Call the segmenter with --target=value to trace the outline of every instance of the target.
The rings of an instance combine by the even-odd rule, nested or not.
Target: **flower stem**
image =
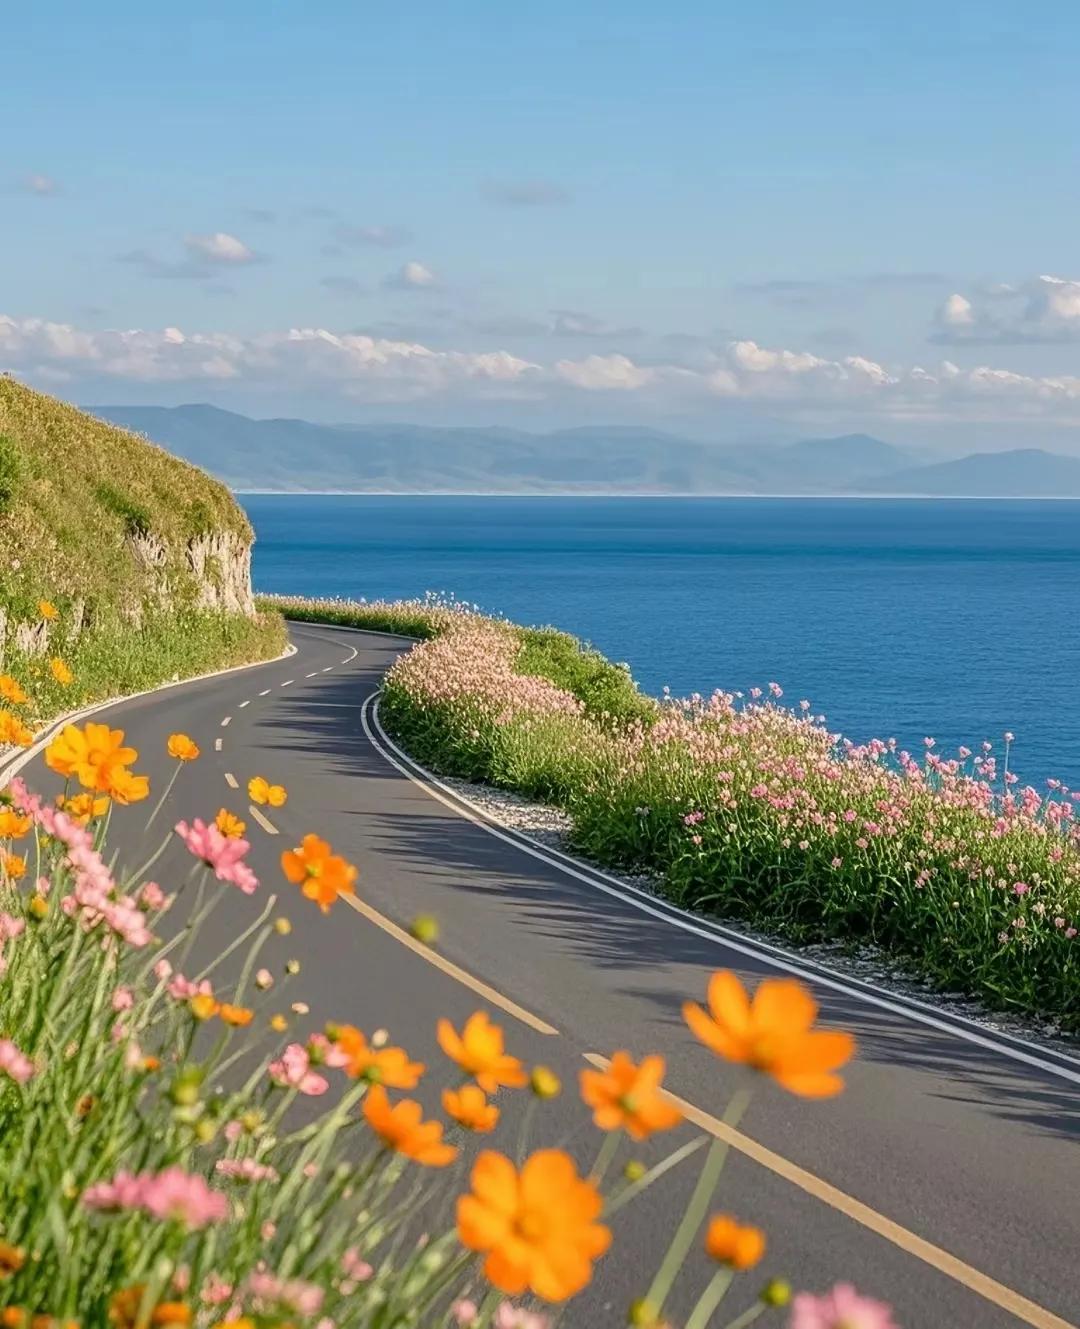
[[[685,1329],[706,1329],[712,1315],[728,1290],[733,1279],[734,1271],[728,1266],[717,1271],[702,1293],[690,1316],[685,1323]]]

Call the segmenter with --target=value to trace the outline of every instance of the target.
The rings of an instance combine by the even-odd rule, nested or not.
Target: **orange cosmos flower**
[[[33,734],[20,719],[10,711],[4,708],[0,708],[0,745],[10,745],[22,747],[29,747],[33,741]]]
[[[392,1106],[383,1085],[374,1085],[365,1096],[363,1103],[363,1114],[368,1124],[388,1148],[425,1165],[438,1167],[448,1165],[457,1155],[458,1149],[442,1141],[443,1127],[441,1121],[422,1121],[422,1108],[417,1101],[405,1099]]]
[[[711,1220],[705,1237],[705,1249],[714,1260],[740,1271],[748,1270],[759,1262],[764,1254],[766,1246],[765,1233],[753,1226],[742,1226],[729,1215],[716,1215]]]
[[[592,1277],[592,1262],[607,1250],[611,1240],[610,1229],[597,1222],[604,1202],[595,1184],[578,1176],[573,1160],[562,1150],[540,1150],[528,1158],[519,1172],[508,1158],[494,1151],[483,1151],[477,1158],[471,1176],[472,1192],[457,1199],[457,1224],[459,1239],[467,1249],[487,1253],[483,1271],[491,1285],[512,1296],[528,1289],[548,1302],[560,1302],[579,1292]]]
[[[583,1101],[594,1110],[593,1121],[599,1129],[607,1131],[623,1129],[635,1140],[641,1140],[655,1132],[674,1128],[682,1119],[682,1114],[661,1096],[660,1087],[665,1070],[664,1058],[657,1055],[645,1057],[637,1066],[627,1052],[615,1052],[607,1071],[584,1070],[579,1074]]]
[[[108,793],[120,801],[129,802],[147,796],[148,784],[144,777],[134,776],[125,769],[137,758],[137,750],[124,745],[124,730],[111,730],[107,725],[88,722],[82,729],[68,724],[46,749],[46,764],[64,778],[77,778],[83,787],[97,792]]]
[[[4,807],[0,809],[0,838],[12,839],[21,838],[30,830],[32,822],[30,817],[21,815],[12,808]]]
[[[276,784],[271,784],[262,777],[258,776],[251,779],[248,784],[248,795],[255,804],[283,807],[287,800],[287,792],[283,786]]]
[[[500,1085],[519,1088],[527,1083],[527,1076],[519,1059],[505,1054],[502,1029],[493,1023],[485,1012],[479,1011],[469,1017],[460,1036],[446,1018],[439,1020],[437,1028],[438,1042],[444,1053],[476,1081],[485,1092],[494,1093]]]
[[[238,817],[224,808],[221,808],[215,818],[215,824],[225,837],[238,839],[242,837],[246,829],[246,823]]]
[[[692,1032],[717,1054],[730,1061],[746,1064],[773,1077],[782,1087],[799,1096],[815,1098],[831,1097],[842,1090],[845,1082],[834,1072],[852,1057],[855,1046],[853,1037],[847,1032],[812,1030],[819,1007],[804,984],[795,979],[767,978],[760,983],[752,1000],[738,978],[728,970],[714,973],[708,987],[709,1012],[692,1002],[684,1003],[684,1017]]]
[[[221,1007],[215,998],[209,993],[198,993],[189,1000],[189,1007],[194,1017],[200,1021],[204,1021],[212,1018],[220,1013]]]
[[[494,1129],[499,1119],[500,1111],[498,1107],[488,1102],[483,1090],[474,1084],[466,1084],[458,1090],[444,1090],[442,1096],[443,1108],[452,1119],[465,1129],[478,1133],[487,1133]]]
[[[109,771],[106,790],[111,799],[122,806],[145,799],[149,794],[149,778],[143,775],[137,775],[123,766],[115,766]]]
[[[107,796],[98,796],[88,793],[81,793],[65,800],[61,795],[57,801],[62,810],[75,821],[82,825],[86,825],[90,819],[104,815],[109,808],[110,800]]]
[[[14,854],[0,852],[0,868],[9,879],[13,881],[19,880],[26,874],[26,859]]]
[[[245,1027],[253,1021],[254,1012],[250,1009],[242,1006],[225,1003],[221,1003],[218,1013],[223,1022],[234,1027]]]
[[[0,674],[0,698],[12,704],[18,705],[26,702],[30,699],[13,676],[5,674]]]
[[[73,681],[74,675],[69,667],[62,659],[55,657],[50,660],[50,670],[55,681],[62,686],[69,686]]]
[[[7,1242],[0,1241],[0,1278],[6,1278],[19,1271],[25,1262],[25,1253],[22,1248],[14,1246]]]
[[[299,846],[282,854],[281,863],[284,874],[290,882],[300,886],[304,895],[317,903],[325,914],[330,908],[340,894],[354,894],[354,884],[358,874],[357,868],[341,857],[333,854],[329,843],[313,834],[307,834]]]
[[[398,1089],[414,1089],[425,1069],[424,1064],[410,1061],[407,1053],[400,1047],[372,1048],[363,1032],[351,1025],[334,1025],[330,1035],[337,1050],[347,1058],[343,1068],[350,1077]]]
[[[167,743],[167,751],[170,756],[182,762],[190,762],[196,760],[200,754],[200,750],[197,744],[187,735],[183,733],[174,733],[169,736]]]
[[[59,612],[56,606],[49,600],[44,599],[39,602],[38,608],[41,617],[48,621],[54,620],[59,616]]]
[[[109,1322],[118,1329],[134,1329],[137,1324],[145,1324],[160,1329],[169,1326],[189,1326],[192,1318],[189,1308],[182,1302],[160,1301],[154,1308],[147,1319],[141,1321],[139,1314],[145,1291],[145,1284],[131,1285],[115,1293],[109,1301]]]

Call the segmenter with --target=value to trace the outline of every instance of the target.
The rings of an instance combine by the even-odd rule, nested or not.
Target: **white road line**
[[[217,737],[214,742],[215,751],[221,752],[223,745],[223,740],[221,737]]]
[[[260,692],[258,696],[263,697],[270,695],[271,689],[267,689]]]
[[[224,778],[229,787],[235,789],[239,787],[239,783],[234,775],[230,772],[224,772]]]
[[[252,816],[262,827],[268,834],[275,835],[279,834],[278,830],[253,803],[249,807],[249,811]]]
[[[671,906],[659,908],[637,892],[597,869],[573,865],[573,860],[552,853],[525,838],[492,824],[480,808],[425,771],[420,779],[405,763],[424,771],[386,735],[377,718],[377,692],[367,697],[361,721],[366,737],[387,761],[429,795],[495,837],[600,892],[673,927],[872,1006],[906,1018],[1080,1085],[1080,1062],[1064,1053],[1057,1055],[1070,1066],[1062,1065],[1039,1054],[1038,1046],[1017,1037],[999,1041],[962,1017],[938,1018],[931,1007],[895,1001],[887,991],[869,983],[858,986],[847,983],[840,974],[833,976],[802,964],[777,948],[756,947],[738,934],[726,934],[720,925],[705,928],[690,915]],[[378,739],[371,724],[378,728]]]
[[[309,679],[317,676],[318,671],[313,671],[305,675],[306,678]]]
[[[232,716],[230,715],[223,718],[221,722],[221,727],[226,727],[230,724]]]
[[[291,684],[296,680],[290,679],[283,682],[279,685],[282,688],[292,685]]]
[[[239,708],[243,708],[247,707],[250,703],[250,698],[239,703]]]
[[[333,666],[329,666],[320,671],[323,673],[330,672],[333,668]]]

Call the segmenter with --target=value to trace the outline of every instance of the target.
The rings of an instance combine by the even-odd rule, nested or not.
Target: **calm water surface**
[[[776,679],[793,703],[806,696],[839,729],[857,739],[894,735],[908,746],[934,735],[941,750],[1015,731],[1014,768],[1032,783],[1053,774],[1080,785],[1080,619],[1076,581],[1080,566],[1080,502],[1022,501],[517,498],[242,495],[257,532],[254,573],[258,590],[391,599],[444,590],[525,623],[553,623],[588,639],[614,659],[628,661],[643,688],[654,693],[742,689]]]

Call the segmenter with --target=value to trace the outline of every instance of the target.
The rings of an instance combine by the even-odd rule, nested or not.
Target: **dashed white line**
[[[281,683],[279,686],[283,688],[291,685],[295,680],[290,679]]]
[[[324,673],[329,672],[333,669],[333,666],[329,666],[320,671]]]
[[[249,812],[254,819],[259,823],[268,834],[275,835],[279,834],[278,830],[253,803],[249,807]]]
[[[230,724],[231,720],[231,715],[223,718],[221,722],[221,727],[226,727]]]
[[[250,703],[250,699],[240,702],[239,704],[239,708],[243,708],[247,707]]]
[[[224,772],[224,778],[229,787],[235,789],[239,787],[239,783],[234,775],[230,772]]]
[[[270,695],[270,689],[267,689],[260,692],[258,696],[263,697]]]
[[[223,740],[221,737],[217,737],[214,742],[215,751],[221,752],[223,745]]]
[[[317,676],[318,671],[312,671],[304,676],[309,679]]]

